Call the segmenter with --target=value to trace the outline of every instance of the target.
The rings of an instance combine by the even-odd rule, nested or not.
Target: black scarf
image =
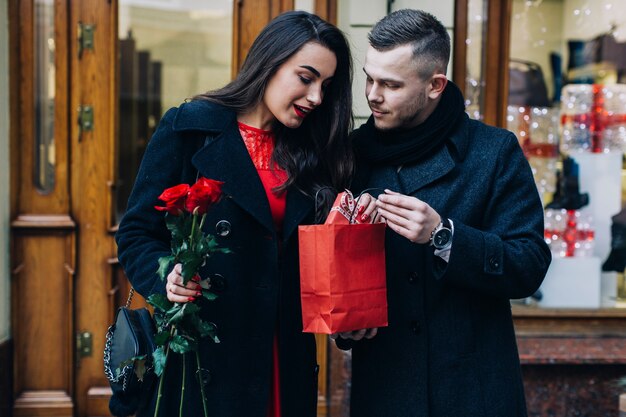
[[[358,156],[372,165],[401,165],[420,161],[431,155],[441,148],[462,119],[465,109],[462,93],[454,83],[449,80],[444,90],[440,101],[431,115],[421,124],[413,128],[406,130],[380,131],[375,128],[373,116],[360,128],[355,139],[355,149]]]

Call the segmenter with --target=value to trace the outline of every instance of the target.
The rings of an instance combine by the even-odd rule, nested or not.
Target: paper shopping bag
[[[303,332],[329,334],[368,328],[388,326],[384,238],[386,225],[380,224],[330,224],[306,226],[299,226],[300,278],[303,327]]]

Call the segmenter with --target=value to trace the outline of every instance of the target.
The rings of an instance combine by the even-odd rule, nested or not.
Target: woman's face
[[[322,103],[325,89],[330,83],[335,72],[337,60],[335,54],[329,49],[314,42],[309,42],[280,66],[278,71],[269,79],[261,105],[266,116],[278,121],[288,128],[298,128],[304,119],[318,106]]]

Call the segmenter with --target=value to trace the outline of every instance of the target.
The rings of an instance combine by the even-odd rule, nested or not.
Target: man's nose
[[[378,102],[382,101],[382,96],[380,93],[380,89],[375,85],[377,84],[372,84],[368,91],[366,91],[366,97],[369,102]]]

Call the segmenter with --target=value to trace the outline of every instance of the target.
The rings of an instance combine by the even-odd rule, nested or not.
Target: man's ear
[[[437,99],[443,92],[446,86],[448,81],[446,75],[438,73],[433,75],[431,79],[430,84],[429,99]]]

